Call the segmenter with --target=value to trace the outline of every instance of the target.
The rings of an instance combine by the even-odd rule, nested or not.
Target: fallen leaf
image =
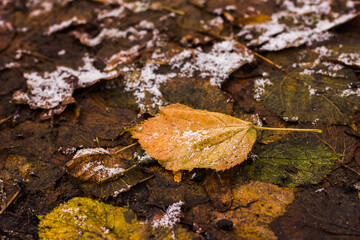
[[[155,235],[155,239],[163,240],[180,239],[192,239],[198,235],[177,224],[180,220],[181,209],[176,209],[169,207],[167,212],[159,220],[159,222],[142,222],[138,220],[136,214],[128,208],[112,206],[89,198],[79,197],[75,197],[69,201],[60,205],[44,216],[37,216],[41,219],[38,228],[39,239],[69,239],[128,239],[132,240],[143,239],[152,239]]]
[[[249,167],[248,174],[251,179],[259,180],[269,182],[283,186],[290,187],[294,187],[299,185],[312,184],[317,184],[331,171],[335,162],[340,156],[340,155],[334,153],[327,147],[323,144],[319,143],[313,139],[309,138],[302,139],[296,139],[281,143],[275,143],[267,145],[260,152],[257,159]]]
[[[305,44],[310,45],[314,42],[327,40],[334,35],[327,31],[353,19],[359,15],[354,7],[354,1],[344,1],[336,5],[330,0],[316,2],[284,1],[279,3],[281,11],[272,13],[271,20],[264,23],[245,25],[237,36],[244,36],[247,41],[249,39],[248,46],[259,46],[260,50],[271,51],[277,51],[291,47],[297,47]]]
[[[93,195],[100,197],[117,196],[121,193],[130,190],[135,185],[150,178],[142,172],[131,160],[133,153],[132,151],[121,151],[117,154],[117,150],[122,150],[121,146],[114,149],[110,149],[96,148],[79,150],[72,159],[66,164],[66,168],[69,174],[78,180],[82,189],[86,192],[89,192]]]
[[[256,181],[252,181],[247,184],[234,186],[233,191],[234,200],[233,207],[235,209],[222,213],[215,212],[214,214],[216,217],[215,221],[223,219],[231,220],[234,224],[234,235],[242,239],[277,239],[277,238],[269,225],[275,218],[285,213],[286,208],[294,199],[294,193],[292,189],[282,188],[272,184]]]
[[[335,44],[324,46],[317,47],[314,51],[318,53],[322,58],[348,66],[356,68],[360,68],[360,45],[358,42],[352,43],[354,42],[344,42],[346,43],[340,45],[335,43]]]
[[[1,160],[0,169],[1,173],[0,184],[0,212],[7,208],[6,207],[11,199],[16,195],[20,188],[19,185],[27,181],[29,176],[30,172],[35,169],[34,164],[29,161],[26,157],[18,155],[11,155],[13,154],[7,156],[3,166],[2,162]]]
[[[96,182],[100,183],[104,179],[111,177],[116,174],[120,174],[125,171],[127,167],[125,163],[121,159],[114,156],[111,156],[109,151],[105,149],[101,148],[96,148],[92,149],[82,149],[78,151],[73,158],[73,159],[66,163],[66,167],[70,175],[76,178],[80,181],[85,182]]]
[[[360,107],[359,87],[352,88],[352,84],[358,81],[354,72],[350,69],[337,66],[332,66],[325,63],[312,65],[310,62],[311,67],[300,67],[290,73],[292,75],[284,75],[266,78],[262,78],[255,80],[255,99],[261,102],[268,109],[272,112],[280,116],[286,121],[298,121],[302,122],[309,121],[311,122],[322,121],[333,124],[344,124],[351,125],[353,121],[353,113]]]
[[[82,24],[86,24],[86,19],[79,18],[76,16],[75,16],[71,18],[63,21],[61,23],[55,24],[49,27],[47,31],[43,34],[48,35],[50,35],[57,32],[61,31],[72,26],[80,25]]]
[[[103,91],[100,93],[90,94],[84,99],[79,102],[81,106],[81,113],[78,120],[78,124],[85,130],[89,132],[93,135],[102,139],[114,140],[124,132],[126,128],[130,126],[132,123],[137,121],[137,112],[131,109],[132,100],[132,96],[124,92],[121,92],[121,96],[115,96],[119,94],[120,90],[116,88],[116,91]],[[136,109],[137,105],[133,103],[134,108]]]
[[[39,239],[134,239],[148,239],[150,234],[149,226],[137,220],[136,215],[130,209],[110,205],[87,198],[76,197],[65,203],[60,205],[44,216],[39,216],[40,220],[38,227]]]
[[[64,110],[66,105],[76,102],[75,101],[72,96],[75,89],[82,88],[90,86],[103,79],[115,77],[118,73],[112,72],[106,73],[99,70],[93,66],[94,59],[85,54],[83,59],[84,65],[80,67],[76,70],[68,67],[58,66],[54,72],[45,72],[41,75],[37,72],[24,73],[24,76],[27,80],[28,89],[26,92],[16,91],[13,95],[14,102],[20,104],[28,104],[33,109],[40,108],[50,110],[49,115],[42,118],[50,118],[54,113],[59,114]]]
[[[358,182],[358,175],[354,175],[354,173],[345,168],[339,168],[326,179],[323,184],[313,185],[302,188],[296,195],[296,200],[291,204],[283,215],[271,222],[270,227],[273,228],[275,233],[279,239],[344,239],[355,240],[360,237],[358,219],[359,197],[358,192],[355,187]]]
[[[234,200],[231,208],[225,212],[220,212],[213,208],[209,203],[196,206],[187,213],[186,220],[192,222],[193,226],[198,228],[198,231],[205,234],[210,233],[221,236],[226,237],[226,239],[244,239],[248,240],[277,239],[269,224],[277,217],[285,213],[287,207],[294,199],[294,189],[282,188],[272,184],[256,181],[251,181],[245,184],[241,183],[232,187],[232,193]],[[221,231],[220,235],[218,231]]]
[[[232,167],[244,161],[251,149],[256,139],[256,132],[251,123],[224,114],[193,109],[184,105],[178,104],[174,104],[161,108],[159,116],[147,120],[141,124],[130,130],[134,138],[138,139],[143,149],[152,157],[158,160],[166,169],[175,171],[184,170],[191,170],[194,168],[211,168],[217,170],[224,170]]]
[[[144,182],[148,180],[153,177],[143,173],[140,168],[132,168],[127,170],[123,175],[101,183],[81,182],[80,187],[83,191],[89,193],[94,196],[104,198],[111,196],[115,198],[120,194],[128,191],[133,187],[138,184]]]
[[[15,32],[11,22],[8,22],[2,19],[0,23],[0,51],[1,51],[7,48],[11,43],[11,42],[15,35]]]
[[[227,13],[231,13],[235,19],[235,23],[237,19],[241,19],[249,17],[252,18],[252,15],[256,14],[257,15],[271,15],[277,7],[277,1],[273,0],[263,1],[262,2],[258,1],[247,1],[225,0],[221,1],[215,0],[207,0],[206,3],[205,10],[214,14],[219,15]]]

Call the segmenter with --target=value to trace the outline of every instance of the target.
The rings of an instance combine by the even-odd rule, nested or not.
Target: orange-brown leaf
[[[133,138],[139,139],[139,142],[145,151],[152,157],[158,160],[166,169],[175,171],[182,170],[191,170],[194,168],[211,168],[217,170],[224,170],[232,167],[244,161],[251,149],[256,139],[256,132],[250,123],[224,114],[202,110],[196,110],[181,104],[174,104],[162,108],[159,115],[154,118],[149,119],[132,129]]]

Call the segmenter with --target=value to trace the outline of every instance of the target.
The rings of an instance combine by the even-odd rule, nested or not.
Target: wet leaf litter
[[[359,116],[359,36],[357,32],[359,6],[356,1],[322,1],[292,0],[252,2],[220,1],[55,1],[32,1],[24,4],[18,1],[0,3],[0,83],[0,170],[0,236],[7,238],[73,238],[122,239],[295,239],[301,236],[323,239],[355,239],[359,236],[355,210],[359,200],[358,130]]]

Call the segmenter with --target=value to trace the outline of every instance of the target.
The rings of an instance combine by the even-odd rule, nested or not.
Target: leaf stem
[[[276,128],[266,127],[252,126],[256,129],[263,130],[267,130],[284,131],[296,131],[309,132],[313,132],[322,133],[322,130],[316,129],[306,129],[290,128]]]

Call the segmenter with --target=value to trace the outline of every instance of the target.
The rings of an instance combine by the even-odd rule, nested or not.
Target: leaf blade
[[[182,170],[191,170],[194,168],[211,168],[217,170],[224,170],[232,167],[240,163],[245,160],[253,145],[256,139],[256,131],[251,127],[251,123],[224,114],[193,109],[181,104],[173,104],[161,109],[160,113],[157,117],[149,119],[132,129],[131,132],[134,138],[138,139],[140,144],[149,155],[156,159],[167,169],[175,171]],[[235,147],[240,144],[240,147]]]

